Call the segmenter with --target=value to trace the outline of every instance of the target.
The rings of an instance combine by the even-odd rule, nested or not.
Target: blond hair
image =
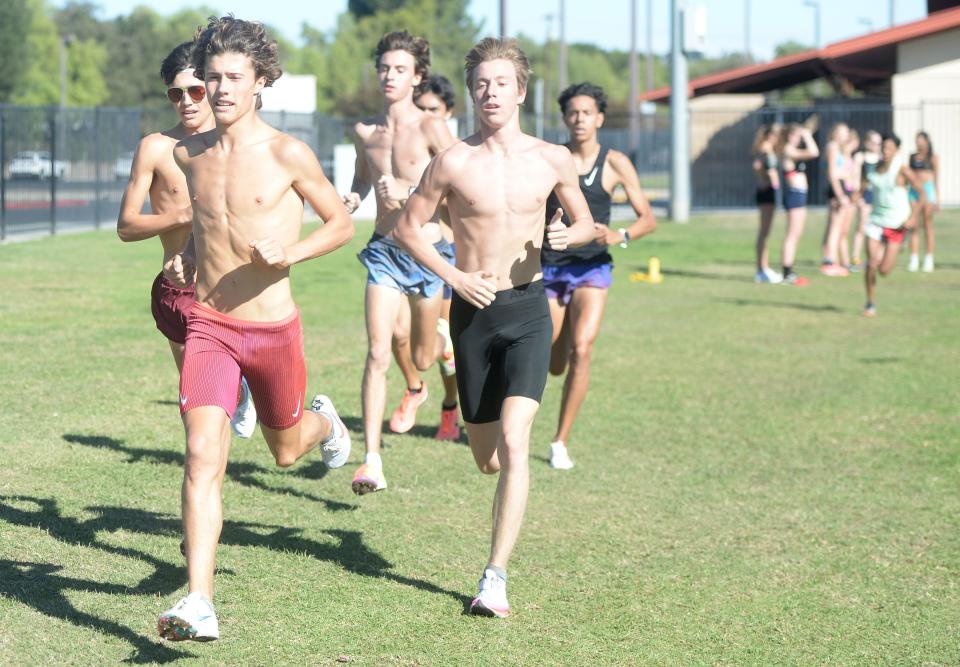
[[[519,90],[525,92],[531,71],[529,62],[516,39],[500,39],[488,37],[476,44],[468,53],[465,58],[465,66],[466,82],[469,89],[473,90],[475,70],[481,63],[499,59],[507,60],[514,64]]]

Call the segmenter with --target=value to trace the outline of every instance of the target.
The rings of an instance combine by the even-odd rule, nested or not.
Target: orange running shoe
[[[459,439],[461,431],[459,424],[459,416],[458,407],[455,406],[450,409],[442,408],[441,419],[440,425],[436,433],[435,438],[439,440],[455,441]]]
[[[428,392],[426,383],[422,382],[420,392],[413,393],[408,390],[405,393],[400,405],[393,414],[389,423],[390,429],[395,433],[405,433],[414,427],[417,409],[428,399]]]

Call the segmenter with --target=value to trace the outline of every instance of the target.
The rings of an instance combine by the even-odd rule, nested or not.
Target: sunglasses
[[[179,104],[186,92],[194,102],[199,102],[204,99],[205,93],[205,87],[201,85],[195,85],[186,87],[171,87],[167,89],[166,94],[171,103]]]

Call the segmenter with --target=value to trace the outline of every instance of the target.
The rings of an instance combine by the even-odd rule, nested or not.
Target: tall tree
[[[56,25],[47,13],[43,0],[27,0],[30,13],[30,23],[25,33],[26,39],[20,38],[21,43],[25,43],[27,57],[27,61],[20,80],[10,99],[11,103],[27,105],[50,105],[59,103],[59,57],[60,41]]]
[[[25,47],[23,35],[27,35],[33,14],[27,0],[4,0],[0,5],[0,103],[9,102],[21,81],[28,61],[28,51]]]

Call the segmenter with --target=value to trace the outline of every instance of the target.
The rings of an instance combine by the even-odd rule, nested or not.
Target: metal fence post
[[[94,148],[95,170],[95,190],[94,219],[95,229],[99,230],[101,226],[101,199],[102,179],[100,121],[100,107],[94,108]]]
[[[51,236],[56,234],[56,187],[57,183],[55,166],[57,157],[57,135],[58,119],[56,107],[51,107],[49,123],[50,141],[50,229]]]
[[[6,122],[5,111],[2,105],[0,105],[0,241],[6,240],[6,165]]]

